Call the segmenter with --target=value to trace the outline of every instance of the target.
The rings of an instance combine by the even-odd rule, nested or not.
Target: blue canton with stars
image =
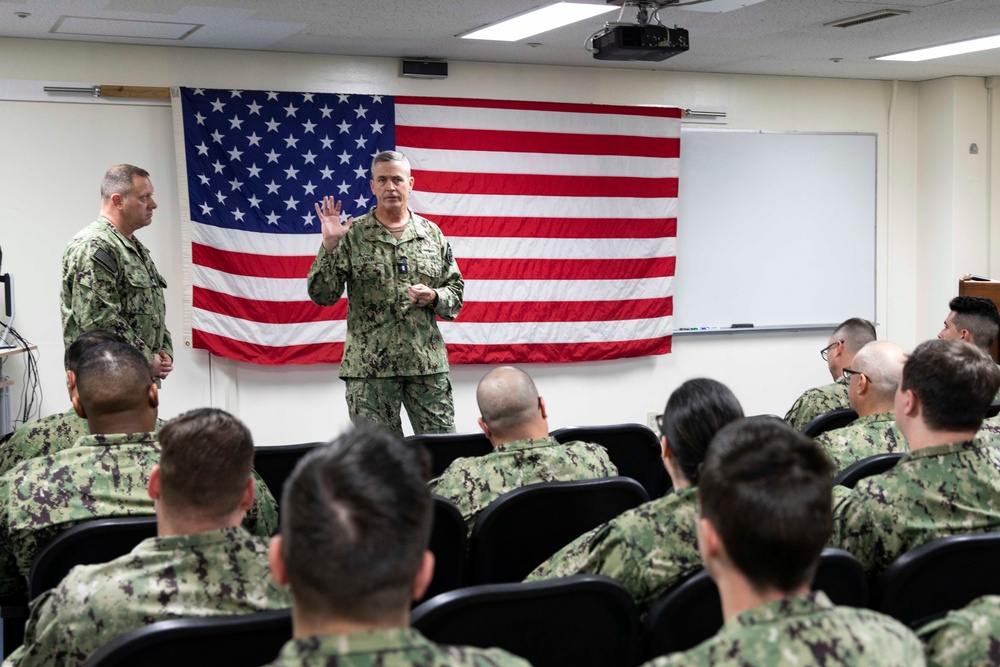
[[[371,160],[378,152],[395,148],[394,102],[392,96],[180,88],[184,131],[191,220],[237,230],[268,233],[319,233],[321,229],[313,205],[327,194],[344,201],[342,218],[365,214],[375,203],[369,184]]]

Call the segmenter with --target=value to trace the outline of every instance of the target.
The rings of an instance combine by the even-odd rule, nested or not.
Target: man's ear
[[[86,420],[87,416],[82,403],[79,397],[79,393],[75,393],[71,398],[74,410],[79,417],[80,417]]]
[[[271,538],[268,551],[268,558],[271,575],[277,584],[281,586],[288,586],[287,566],[282,551],[282,536],[276,535]]]
[[[961,329],[960,332],[961,339],[966,342],[974,344],[973,338],[971,333],[966,329]]]
[[[904,415],[912,417],[918,415],[920,403],[919,399],[913,390],[900,390],[903,396],[902,405]]]
[[[247,481],[238,506],[240,510],[248,511],[253,507],[255,496],[255,479],[251,476]]]
[[[491,439],[491,434],[490,430],[488,426],[481,416],[477,419],[477,423],[488,439]]]
[[[147,487],[148,494],[151,499],[155,501],[159,500],[161,496],[161,470],[159,464],[156,464],[150,473],[149,480]]]
[[[539,408],[541,412],[542,419],[547,419],[547,411],[543,397],[539,396]]]
[[[661,434],[660,438],[661,454],[661,459],[665,460],[668,459],[674,459],[676,458],[671,449],[668,441],[666,436]]]
[[[434,571],[435,561],[434,555],[429,549],[423,552],[423,558],[419,569],[414,579],[411,589],[411,599],[415,601],[421,599],[426,592],[432,580]]]
[[[721,551],[722,545],[721,539],[715,527],[709,519],[700,516],[697,523],[698,531],[698,539],[699,549],[703,562],[708,563],[717,559]]]
[[[152,384],[151,382],[148,392],[149,407],[153,408],[158,408],[158,388],[154,381]]]

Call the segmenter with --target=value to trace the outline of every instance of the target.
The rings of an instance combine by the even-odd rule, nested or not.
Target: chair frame
[[[605,448],[611,460],[619,470],[619,475],[635,479],[643,485],[650,499],[662,497],[672,489],[672,482],[663,465],[659,435],[645,425],[636,423],[623,423],[607,425],[563,427],[552,431],[549,435],[562,444],[576,440],[593,442]],[[635,463],[635,456],[626,447],[604,444],[602,435],[614,436],[618,434],[622,436],[633,435],[638,440],[646,438],[649,442],[649,466],[639,469]]]
[[[833,430],[845,427],[854,422],[858,417],[858,413],[851,408],[840,408],[818,415],[802,427],[801,433],[810,437],[815,437],[823,433]]]

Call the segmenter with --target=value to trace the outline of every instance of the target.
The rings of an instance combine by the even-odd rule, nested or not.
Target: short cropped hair
[[[98,330],[93,330],[82,333],[78,336],[68,348],[66,358],[66,366],[67,370],[76,372],[81,358],[86,351],[93,348],[106,343],[118,343],[127,344],[126,339],[115,333]]]
[[[732,562],[757,591],[778,590],[787,594],[811,582],[822,551],[832,532],[832,478],[834,466],[818,445],[777,418],[766,416],[745,419],[726,425],[713,439],[706,457],[698,487],[701,515],[714,525]]]
[[[286,484],[281,503],[282,547],[293,597],[306,613],[326,618],[348,619],[360,623],[374,623],[409,608],[411,588],[429,543],[432,505],[427,482],[429,470],[427,452],[421,447],[406,444],[381,427],[363,423],[324,446],[316,449],[301,461]]]
[[[476,397],[482,420],[489,428],[494,437],[504,438],[517,431],[531,420],[540,407],[538,390],[531,377],[523,370],[510,366],[502,366],[490,370],[481,380],[477,386]]]
[[[159,431],[161,484],[162,501],[166,506],[196,512],[209,517],[221,517],[231,514],[239,505],[253,466],[254,446],[251,434],[245,424],[231,414],[216,408],[201,408],[186,412],[168,421]]]
[[[86,351],[82,354],[76,370],[77,388],[81,402],[89,417],[133,410],[147,402],[147,392],[152,382],[148,363],[140,351],[129,343],[103,343]]]
[[[401,152],[390,150],[380,152],[374,156],[371,165],[371,174],[374,178],[374,169],[376,164],[386,162],[398,162],[402,164],[407,174],[411,174],[411,166],[407,157]]]
[[[713,379],[699,378],[686,381],[672,393],[668,400],[663,414],[661,434],[665,436],[683,474],[693,484],[698,484],[699,470],[713,436],[726,424],[742,418],[744,414],[740,403],[728,387]]]
[[[968,296],[959,296],[952,299],[949,304],[950,310],[955,313],[953,320],[957,328],[968,330],[973,338],[973,342],[981,348],[988,350],[1000,332],[1000,314],[994,302],[984,297]]]
[[[113,194],[128,195],[132,190],[134,177],[149,178],[149,172],[139,167],[129,164],[121,164],[110,167],[105,175],[101,185],[101,194],[102,200],[109,200]]]
[[[1000,386],[1000,368],[981,349],[962,340],[929,340],[916,347],[905,362],[900,386],[903,392],[912,390],[919,399],[924,420],[931,429],[939,431],[966,431],[979,429]]]
[[[876,331],[874,325],[869,321],[862,318],[851,318],[841,323],[834,332],[833,337],[843,340],[848,351],[855,353],[868,343],[876,340]]]

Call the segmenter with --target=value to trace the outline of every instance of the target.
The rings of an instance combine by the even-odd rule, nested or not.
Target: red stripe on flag
[[[602,114],[672,118],[682,118],[683,109],[670,107],[601,105],[597,104],[542,102],[531,102],[504,100],[469,99],[409,96],[395,96],[394,100],[397,105],[445,106],[450,107],[519,110],[573,113]]]
[[[663,298],[608,301],[539,302],[465,302],[456,321],[467,323],[475,322],[503,323],[514,322],[525,323],[557,321],[562,322],[594,322],[660,318],[672,315],[672,296]]]
[[[639,219],[618,218],[614,219],[549,218],[442,216],[427,214],[438,225],[446,237],[475,237],[562,238],[655,238],[676,236],[677,218]],[[426,215],[418,210],[418,214]]]
[[[569,155],[605,155],[660,158],[675,158],[679,156],[680,142],[679,138],[659,138],[655,137],[598,135],[517,131],[456,129],[408,126],[396,126],[396,145],[404,147],[449,150],[508,152],[519,153],[545,153]]]
[[[315,256],[274,256],[228,251],[192,242],[192,260],[194,265],[198,265],[235,275],[264,278],[291,279],[306,278]]]
[[[640,259],[517,259],[499,259],[455,258],[465,280],[508,280],[514,277],[520,280],[622,280],[673,276],[675,272],[675,258],[671,256]]]
[[[671,351],[672,339],[669,335],[661,338],[617,342],[593,343],[482,345],[448,344],[449,362],[456,364],[472,363],[481,364],[542,363],[564,363],[613,359],[666,354]]]
[[[244,362],[267,365],[339,363],[343,354],[344,343],[328,343],[288,346],[279,347],[248,343],[194,329],[192,333],[192,346],[197,349],[204,349],[215,355]]]
[[[413,175],[420,191],[428,192],[494,195],[596,197],[671,198],[677,196],[678,182],[676,178],[651,178],[522,174],[502,174],[413,170]]]
[[[281,302],[265,301],[242,298],[195,286],[193,290],[192,307],[231,317],[266,324],[285,324],[318,322],[346,319],[347,299],[343,297],[331,306],[319,306],[310,301]]]

